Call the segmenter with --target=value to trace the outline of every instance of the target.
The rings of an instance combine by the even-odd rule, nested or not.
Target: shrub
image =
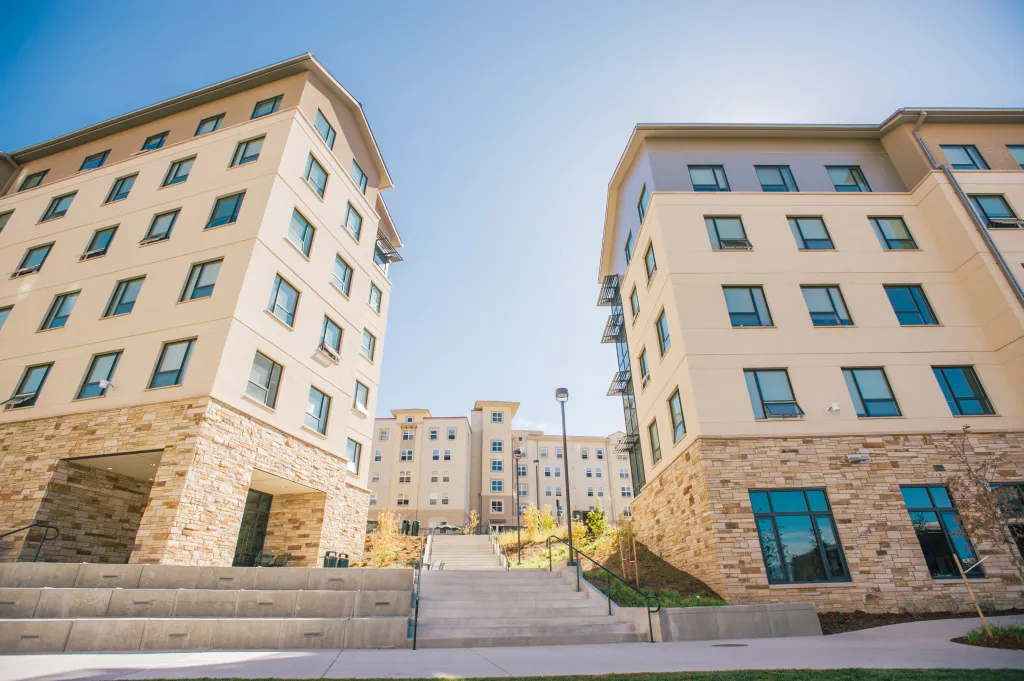
[[[607,516],[599,500],[594,509],[587,514],[586,519],[586,526],[590,533],[600,537],[607,533],[608,529],[608,521]]]

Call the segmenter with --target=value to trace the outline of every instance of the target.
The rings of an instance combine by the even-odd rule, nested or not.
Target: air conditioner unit
[[[338,354],[334,349],[330,347],[325,344],[321,344],[318,349],[332,360],[335,362],[338,362],[340,358]]]

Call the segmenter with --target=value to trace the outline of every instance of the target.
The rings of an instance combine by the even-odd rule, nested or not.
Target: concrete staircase
[[[190,650],[408,648],[413,582],[412,569],[236,568],[174,566],[37,563],[0,564],[0,653]]]
[[[446,571],[493,571],[504,570],[500,553],[497,553],[488,536],[484,535],[434,535],[431,540],[430,562],[434,569],[442,569]]]
[[[544,571],[507,571],[491,567],[488,571],[450,570],[447,562],[443,570],[426,570],[421,573],[421,595],[418,626],[417,647],[428,648],[547,645],[634,642],[646,640],[646,634],[637,633],[631,625],[608,615],[607,601],[589,597],[587,591],[578,592],[558,574]]]

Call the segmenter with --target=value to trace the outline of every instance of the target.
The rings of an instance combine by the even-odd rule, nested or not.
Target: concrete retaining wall
[[[758,638],[799,636],[820,636],[822,634],[814,603],[781,603],[777,604],[721,606],[663,609],[658,615],[663,641],[675,641]]]

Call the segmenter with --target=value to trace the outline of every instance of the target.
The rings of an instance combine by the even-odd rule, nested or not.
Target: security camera
[[[829,404],[826,410],[829,413],[838,413],[841,408],[839,403],[834,402]]]
[[[871,461],[871,457],[869,455],[857,453],[852,453],[847,455],[847,461],[854,464],[867,463]]]

